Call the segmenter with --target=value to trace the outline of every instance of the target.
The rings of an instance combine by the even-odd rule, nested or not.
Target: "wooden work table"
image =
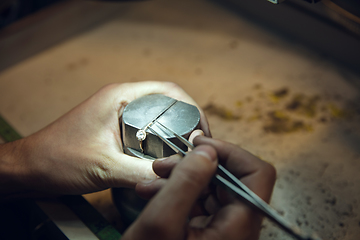
[[[1,71],[0,76],[0,112],[22,135],[27,136],[44,127],[81,102],[107,83],[152,80],[176,82],[206,110],[213,136],[237,144],[276,166],[278,177],[271,204],[293,223],[306,230],[314,230],[325,239],[356,240],[360,233],[360,187],[360,158],[359,91],[360,76],[307,49],[300,44],[289,41],[233,12],[211,1],[177,1],[159,0],[127,3],[103,3],[87,2],[66,3],[51,8],[51,14],[44,13],[29,26],[23,21],[24,25],[2,32],[0,40]],[[84,196],[111,221],[116,222],[117,214],[108,191]],[[261,239],[292,239],[265,220]]]

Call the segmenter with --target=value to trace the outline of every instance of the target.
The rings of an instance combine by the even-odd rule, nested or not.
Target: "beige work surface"
[[[359,90],[354,83],[360,83],[360,77],[336,65],[301,46],[288,42],[213,2],[184,0],[180,1],[159,0],[123,4],[117,15],[106,22],[46,50],[5,70],[0,73],[0,113],[25,137],[50,123],[108,83],[150,80],[171,81],[180,85],[206,110],[213,136],[239,145],[275,166],[278,174],[271,204],[287,219],[307,231],[315,231],[325,239],[358,239],[360,232],[359,199],[360,141],[359,116],[357,102]],[[117,221],[108,191],[86,197],[112,221]],[[266,220],[262,232],[261,239],[292,239]]]

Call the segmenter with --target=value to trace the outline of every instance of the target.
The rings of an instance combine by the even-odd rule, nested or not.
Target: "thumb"
[[[209,183],[216,170],[217,164],[217,160],[216,151],[210,146],[203,145],[197,147],[186,156],[174,169],[169,179],[165,185],[153,199],[149,203],[134,224],[128,230],[124,235],[125,239],[154,239],[183,239],[185,234],[184,230],[186,229],[187,220],[193,206],[203,190]]]
[[[105,188],[112,187],[125,187],[134,188],[136,184],[142,181],[147,181],[158,178],[154,172],[152,168],[153,160],[142,159],[134,157],[121,153],[118,155],[113,155],[112,157],[108,157],[102,156],[110,163],[110,167],[107,168],[103,167],[103,171],[105,168],[105,173],[98,175],[104,179],[100,180],[106,184]]]

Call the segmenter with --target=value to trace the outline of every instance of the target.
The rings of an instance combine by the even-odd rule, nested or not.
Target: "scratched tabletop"
[[[105,84],[113,82],[129,82],[149,80],[170,81],[177,83],[191,95],[205,111],[211,126],[213,137],[237,144],[276,167],[278,176],[271,203],[285,218],[307,231],[315,231],[325,239],[357,240],[360,233],[360,173],[360,147],[359,76],[295,42],[291,42],[229,10],[211,1],[177,1],[160,0],[117,4],[117,12],[108,19],[2,70],[0,74],[0,113],[25,137],[44,127],[87,98]],[[116,225],[118,216],[108,190],[85,196],[104,216]],[[264,221],[260,239],[292,239],[268,221]]]

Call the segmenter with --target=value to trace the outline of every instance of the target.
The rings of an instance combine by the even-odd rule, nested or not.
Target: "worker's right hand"
[[[194,239],[218,240],[222,239],[253,240],[258,238],[261,226],[261,216],[254,210],[219,187],[209,184],[216,171],[218,161],[229,170],[253,191],[263,199],[268,202],[270,198],[275,180],[275,169],[269,164],[261,160],[240,148],[231,144],[205,137],[195,137],[194,142],[196,148],[182,159],[177,155],[164,160],[156,160],[153,165],[154,171],[162,178],[149,182],[140,183],[136,187],[137,192],[142,196],[151,197],[155,195],[132,226],[124,233],[123,240],[158,240],[169,239],[173,240]]]

